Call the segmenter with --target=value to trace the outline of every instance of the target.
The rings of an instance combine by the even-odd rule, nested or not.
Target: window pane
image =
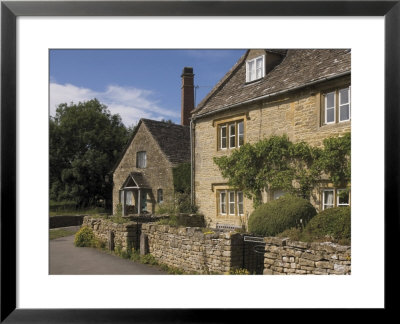
[[[220,195],[220,212],[221,214],[225,214],[226,212],[226,194],[225,192],[221,192]]]
[[[133,201],[132,196],[133,198],[133,193],[131,191],[127,191],[126,196],[126,205],[131,206],[133,203]]]
[[[227,146],[227,131],[226,126],[221,126],[221,148],[226,148]]]
[[[350,119],[350,109],[349,104],[344,105],[340,106],[340,121],[345,121]]]
[[[240,146],[244,144],[244,122],[239,122],[238,125],[238,146]]]
[[[347,88],[345,89],[343,89],[339,90],[340,103],[341,105],[344,104],[349,103],[349,89]]]
[[[334,107],[334,101],[335,93],[333,92],[331,93],[326,94],[326,108],[329,108]]]
[[[330,208],[334,207],[334,195],[333,190],[326,190],[328,191],[324,191],[323,203],[324,207],[323,209]]]
[[[232,191],[230,191],[229,194],[229,214],[235,214],[235,193]]]
[[[231,124],[229,125],[230,141],[230,147],[234,147],[236,146],[235,139],[235,124]]]
[[[137,167],[140,168],[145,168],[146,166],[146,152],[142,151],[144,152],[137,152]]]
[[[338,205],[345,206],[349,205],[349,193],[345,190],[338,190]]]
[[[248,81],[252,81],[254,78],[254,71],[253,73],[254,65],[254,61],[249,61],[247,64],[247,75]]]
[[[331,108],[326,110],[326,122],[329,123],[334,122],[335,118],[334,120],[334,108]]]
[[[238,192],[237,195],[238,207],[238,211],[239,215],[242,215],[243,213],[243,194],[242,192]]]

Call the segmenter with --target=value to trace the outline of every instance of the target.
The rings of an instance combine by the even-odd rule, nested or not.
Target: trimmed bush
[[[336,241],[342,244],[350,244],[351,236],[351,207],[337,207],[335,208],[330,208],[322,211],[310,221],[307,225],[304,230],[304,234],[308,236],[314,240],[329,239]]]
[[[261,205],[249,216],[248,226],[249,232],[257,235],[268,236],[273,236],[290,228],[302,225],[303,226],[317,213],[315,209],[309,201],[299,197],[288,195],[286,195],[276,200]]]
[[[86,226],[84,226],[76,233],[74,241],[74,245],[78,247],[90,247],[94,245],[95,243],[95,237],[92,229]]]

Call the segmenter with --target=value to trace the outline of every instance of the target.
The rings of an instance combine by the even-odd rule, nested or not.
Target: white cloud
[[[116,85],[109,85],[104,92],[95,91],[91,89],[80,87],[70,84],[59,84],[55,82],[50,82],[50,115],[55,116],[56,107],[61,103],[82,102],[96,98],[102,103],[106,105],[113,114],[119,113],[126,127],[138,122],[140,118],[145,118],[161,120],[162,118],[167,119],[178,119],[181,114],[177,111],[169,110],[161,107],[157,101],[151,98],[153,94],[152,91],[128,87],[123,87]]]

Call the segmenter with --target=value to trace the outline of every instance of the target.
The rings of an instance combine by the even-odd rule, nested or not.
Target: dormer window
[[[246,62],[246,82],[250,82],[263,78],[265,74],[265,55],[262,55]]]

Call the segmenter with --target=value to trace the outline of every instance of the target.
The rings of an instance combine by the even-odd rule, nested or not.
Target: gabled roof
[[[142,173],[138,172],[131,172],[123,184],[121,188],[121,189],[127,187],[149,188],[151,188],[148,184]]]
[[[185,162],[190,162],[190,127],[176,124],[163,122],[147,119],[140,119],[145,125],[156,141],[167,158],[172,164],[177,164]]]
[[[174,165],[186,162],[190,162],[190,127],[164,122],[147,119],[142,118],[139,122],[119,159],[111,171],[113,173],[123,158],[142,124],[146,127],[168,160]]]
[[[199,104],[193,112],[193,117],[197,118],[205,114],[209,114],[224,108],[236,105],[259,98],[270,96],[295,89],[316,82],[350,73],[351,69],[351,55],[350,50],[344,49],[290,49],[288,50],[266,50],[267,54],[270,51],[284,56],[283,60],[264,77],[258,81],[246,84],[246,59],[250,51],[249,49],[238,61],[235,65]]]

